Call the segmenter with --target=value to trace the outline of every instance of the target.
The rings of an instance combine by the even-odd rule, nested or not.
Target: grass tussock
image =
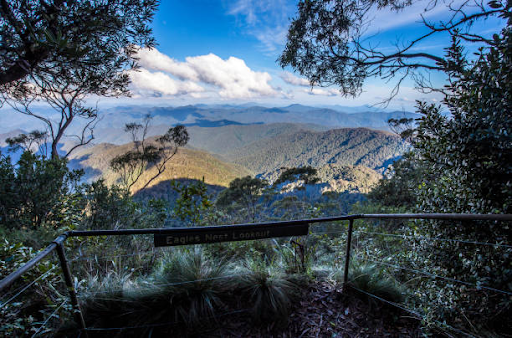
[[[404,301],[406,293],[402,286],[399,285],[397,281],[375,265],[371,264],[353,264],[349,270],[349,285],[355,288],[391,302],[400,303]],[[337,270],[332,273],[330,278],[336,282],[341,283],[343,279],[343,273],[341,270]],[[367,296],[371,301],[376,299],[368,295]]]
[[[157,271],[147,279],[130,279],[130,275],[120,276],[110,275],[100,281],[92,277],[90,285],[95,291],[87,296],[82,306],[86,316],[87,326],[101,328],[130,326],[154,326],[158,327],[162,324],[177,325],[195,330],[204,328],[211,324],[223,306],[221,296],[230,288],[228,264],[219,261],[215,262],[205,256],[201,250],[174,251],[163,259]],[[146,334],[153,329],[148,329],[136,334]]]
[[[265,264],[255,260],[247,260],[238,270],[241,275],[238,286],[247,304],[251,304],[251,313],[253,318],[257,323],[274,322],[281,325],[285,325],[288,321],[292,306],[298,295],[299,289],[298,283],[300,279],[286,275],[274,267]]]

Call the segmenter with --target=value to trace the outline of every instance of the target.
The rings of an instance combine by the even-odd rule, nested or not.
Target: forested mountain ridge
[[[357,193],[368,193],[377,185],[382,176],[379,172],[364,166],[343,165],[333,164],[329,164],[316,168],[316,176],[319,179],[317,183],[304,186],[303,182],[299,183],[295,181],[291,182],[277,183],[276,181],[285,170],[281,168],[271,172],[260,176],[279,189],[293,194],[297,188],[305,188],[307,197],[313,200],[320,198],[324,193],[331,192],[344,193],[342,192]]]
[[[292,135],[295,133],[306,130],[315,131],[327,131],[328,127],[310,124],[288,123],[274,123],[272,124],[232,125],[217,127],[201,127],[195,126],[187,128],[190,135],[190,140],[188,146],[221,155],[225,155],[256,142],[278,136]]]
[[[362,165],[377,170],[382,170],[407,149],[407,145],[397,136],[387,132],[377,131],[364,128],[350,129],[346,128],[331,130],[323,132],[299,131],[290,135],[282,135],[254,142],[247,146],[238,149],[225,155],[225,157],[233,162],[241,165],[256,173],[264,174],[275,170],[281,167],[297,167],[306,166],[321,167],[328,164],[349,165]]]

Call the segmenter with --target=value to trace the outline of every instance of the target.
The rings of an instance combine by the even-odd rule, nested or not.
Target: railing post
[[[353,219],[350,219],[349,222],[348,233],[347,238],[346,255],[345,259],[344,278],[343,283],[345,286],[348,282],[348,277],[350,258],[351,246],[353,227]]]
[[[56,249],[58,254],[65,281],[70,297],[76,322],[84,332],[85,336],[87,337],[86,325],[82,314],[73,283],[69,267],[68,262],[65,255],[64,247],[61,240],[55,242],[57,245]]]

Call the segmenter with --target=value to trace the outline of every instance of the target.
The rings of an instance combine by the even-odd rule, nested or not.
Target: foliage
[[[220,193],[216,201],[216,205],[225,207],[234,204],[239,208],[240,206],[244,207],[249,217],[253,222],[256,218],[258,201],[259,201],[268,184],[268,182],[259,178],[252,178],[250,175],[242,178],[237,178],[230,182],[229,187]]]
[[[82,227],[86,229],[109,229],[126,227],[133,222],[132,218],[134,217],[136,206],[131,199],[128,193],[123,189],[115,185],[108,187],[103,180],[99,180],[87,186],[85,192],[85,198],[87,202],[86,216],[83,222]]]
[[[228,277],[228,266],[226,261],[213,261],[205,256],[201,250],[196,249],[188,252],[181,252],[174,255],[167,261],[162,263],[161,269],[157,278],[157,283],[168,284],[162,287],[171,290],[174,294],[171,300],[171,304],[175,306],[177,319],[181,317],[187,324],[200,325],[202,321],[209,321],[215,317],[215,309],[221,305],[221,294],[229,289],[229,283],[222,279]]]
[[[298,286],[284,275],[275,269],[269,267],[267,263],[260,260],[248,260],[239,270],[241,274],[239,278],[239,286],[244,294],[249,304],[252,304],[251,312],[253,317],[256,322],[274,322],[281,325],[285,325],[288,321],[292,305],[298,294]]]
[[[155,167],[158,171],[145,182],[139,190],[145,189],[152,182],[166,170],[166,164],[176,155],[178,148],[186,145],[189,139],[188,133],[186,129],[183,125],[178,125],[169,129],[165,134],[157,138],[155,142],[149,142],[147,138],[151,116],[147,114],[143,124],[133,123],[126,124],[125,131],[131,134],[134,149],[115,157],[110,162],[110,166],[115,172],[120,173],[120,179],[124,187],[129,191],[137,182],[141,177],[145,170],[151,167]]]
[[[391,172],[388,172],[384,178],[380,180],[377,186],[368,194],[368,198],[373,202],[387,207],[394,206],[403,207],[410,211],[417,205],[417,198],[416,193],[423,180],[425,179],[427,169],[423,163],[414,159],[417,155],[413,152],[408,152],[400,159],[393,163]]]
[[[372,169],[379,169],[391,160],[399,156],[407,149],[407,145],[397,136],[387,132],[362,128],[343,128],[319,132],[303,130],[288,134],[284,133],[270,138],[264,138],[239,149],[235,150],[228,154],[229,158],[234,162],[243,166],[257,173],[268,173],[282,167],[302,167],[310,165],[316,168],[320,168],[326,165],[333,164],[343,166],[352,165],[365,166]]]
[[[22,279],[14,283],[2,296],[0,308],[0,336],[20,336],[31,335],[39,330],[43,333],[49,331],[49,327],[41,328],[41,323],[54,309],[57,304],[61,304],[64,300],[60,272],[56,265],[50,260],[46,260],[22,276]],[[0,279],[2,279],[22,266],[36,254],[32,248],[19,243],[13,244],[4,239],[0,242]],[[63,320],[67,320],[66,312],[70,309],[65,307],[53,317],[59,319],[62,313]],[[30,291],[17,295],[16,293],[27,284],[33,282]]]
[[[35,130],[27,134],[20,134],[12,138],[7,138],[6,142],[9,146],[9,151],[14,152],[18,151],[18,150],[35,152],[47,158],[46,145],[48,136],[46,132],[42,131]]]
[[[510,13],[510,3],[506,1],[496,1],[480,2],[476,4],[468,3],[455,7],[448,3],[437,2],[426,5],[424,11],[428,12],[443,6],[450,14],[447,19],[432,23],[418,13],[418,20],[422,20],[425,27],[408,41],[394,45],[392,52],[388,47],[365,35],[375,13],[381,10],[390,10],[398,15],[400,11],[417,2],[406,0],[351,0],[343,1],[325,0],[317,1],[303,0],[298,3],[298,15],[293,20],[289,28],[286,46],[279,60],[281,67],[290,66],[308,79],[312,85],[330,86],[335,85],[339,87],[342,95],[351,96],[358,96],[366,78],[379,77],[389,80],[398,77],[395,88],[391,94],[396,95],[398,88],[405,77],[412,76],[420,88],[433,89],[424,76],[424,72],[448,72],[453,65],[452,60],[447,56],[432,50],[417,52],[412,52],[428,38],[435,36],[440,40],[457,34],[467,43],[488,47],[493,46],[495,42],[475,30],[472,24],[476,21],[496,17],[507,20]]]
[[[51,141],[51,158],[60,157],[59,148],[77,119],[85,120],[81,130],[75,134],[74,142],[64,154],[65,158],[78,147],[90,143],[94,137],[93,132],[98,115],[97,109],[86,106],[85,99],[89,95],[108,96],[128,95],[129,76],[126,71],[135,68],[135,55],[140,46],[154,46],[149,25],[157,5],[156,1],[142,1],[120,0],[107,2],[101,1],[69,1],[30,2],[18,0],[9,2],[3,1],[0,11],[0,34],[1,38],[0,77],[2,100],[10,105],[15,111],[35,118],[44,125]],[[57,114],[58,118],[33,107],[40,102],[48,104]]]
[[[418,107],[424,115],[420,121],[414,146],[423,162],[427,165],[426,176],[417,192],[419,209],[429,212],[493,213],[512,213],[512,182],[510,178],[512,174],[512,76],[510,70],[512,66],[512,30],[508,26],[500,35],[494,34],[494,46],[488,50],[481,50],[478,61],[468,64],[461,55],[462,51],[456,38],[450,51],[453,62],[452,81],[449,87],[454,94],[446,97],[445,104],[450,108],[451,118],[441,115],[439,107],[420,103]],[[510,250],[484,247],[472,250],[453,242],[441,242],[422,247],[431,263],[449,276],[511,292],[512,275]],[[459,306],[463,303],[466,318],[478,329],[485,327],[508,331],[500,318],[507,318],[512,310],[512,304],[507,296],[496,294],[485,295],[481,292],[470,290],[463,286],[449,284],[441,291],[453,293],[442,312],[444,318],[458,318]],[[494,243],[512,243],[510,224],[497,222],[475,223],[424,222],[421,230],[428,235],[461,240]],[[486,315],[482,315],[481,308],[486,308]]]
[[[171,181],[171,186],[179,195],[179,196],[174,205],[174,214],[179,220],[192,226],[196,226],[201,224],[204,218],[205,214],[213,205],[210,200],[210,197],[207,193],[207,188],[204,181],[196,181],[189,183],[180,183],[176,181]]]
[[[0,222],[4,227],[11,228],[38,227],[44,225],[50,228],[72,227],[76,226],[81,208],[81,196],[79,184],[80,177],[84,174],[81,170],[70,171],[67,167],[67,161],[63,159],[46,159],[26,151],[22,155],[17,164],[13,165],[9,157],[1,156],[0,161]]]
[[[350,285],[358,289],[394,303],[400,303],[404,301],[406,292],[395,280],[375,265],[371,264],[353,264],[349,271],[349,281]],[[332,276],[335,281],[342,282],[341,270],[337,270]],[[368,296],[369,301],[375,302],[375,299]]]
[[[110,326],[119,321],[118,326],[130,321],[131,326],[164,323],[177,323],[184,324],[192,331],[196,331],[205,326],[214,320],[223,302],[222,300],[232,284],[228,276],[228,266],[225,262],[209,260],[200,250],[175,251],[162,259],[159,264],[158,270],[150,278],[134,280],[130,275],[123,274],[110,276],[104,280],[96,280],[93,284],[105,286],[98,289],[92,284],[93,290],[84,305],[87,322],[93,323],[95,327]],[[106,297],[95,291],[106,291]],[[123,285],[123,289],[119,291],[119,285]]]
[[[447,50],[448,69],[450,81],[444,101],[451,115],[443,114],[440,106],[418,102],[418,109],[422,116],[410,134],[414,152],[395,164],[395,175],[385,181],[369,195],[374,201],[391,206],[399,203],[421,212],[490,213],[512,213],[512,183],[510,179],[512,172],[512,118],[511,113],[512,81],[510,69],[512,65],[511,32],[510,25],[499,34],[495,34],[490,48],[480,50],[475,61],[471,62],[466,59],[460,43],[461,36],[454,34],[451,47]],[[435,286],[419,283],[417,295],[427,305],[426,314],[429,322],[448,322],[460,328],[478,333],[484,330],[493,330],[497,332],[507,332],[511,329],[504,319],[510,316],[512,305],[508,296],[499,293],[483,291],[480,287],[484,286],[509,292],[512,279],[510,248],[501,247],[465,245],[464,242],[503,243],[508,245],[512,240],[510,226],[507,222],[469,222],[425,221],[419,223],[411,235],[420,237],[410,244],[417,254],[409,257],[414,266],[427,266],[432,273],[476,285],[476,289],[456,282],[448,282]]]
[[[317,170],[310,166],[305,166],[307,167],[289,168],[283,171],[278,178],[274,183],[275,185],[288,182],[292,182],[297,180],[302,181],[305,185],[310,184],[316,184],[321,180],[317,176]]]
[[[157,1],[138,1],[118,0],[106,2],[102,1],[67,1],[55,0],[44,2],[28,2],[20,0],[3,1],[0,12],[0,34],[2,43],[0,45],[0,84],[7,84],[25,79],[29,75],[46,78],[58,78],[61,66],[73,67],[75,71],[92,69],[96,71],[103,67],[108,68],[121,68],[128,66],[134,53],[134,45],[155,45],[148,24],[152,17],[157,5]],[[125,85],[128,79],[118,72],[111,79],[104,79],[117,86]],[[109,87],[104,83],[101,87]]]

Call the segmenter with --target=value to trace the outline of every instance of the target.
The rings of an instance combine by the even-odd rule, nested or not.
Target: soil
[[[199,334],[190,334],[189,337],[280,337],[284,338],[313,337],[401,337],[423,337],[419,321],[406,312],[374,299],[370,299],[356,291],[351,289],[343,291],[325,282],[320,282],[311,285],[305,290],[300,300],[293,310],[288,323],[281,327],[271,324],[262,323],[258,326],[251,322],[247,313],[242,313],[230,316],[221,320],[217,329]]]
[[[397,308],[365,295],[353,289],[342,289],[326,282],[316,282],[303,289],[302,294],[292,309],[288,322],[280,325],[272,322],[254,323],[248,310],[236,310],[249,308],[251,304],[242,304],[239,298],[233,297],[233,304],[227,304],[225,313],[206,325],[209,329],[196,328],[194,332],[185,329],[183,325],[167,325],[142,328],[127,328],[120,330],[101,329],[97,330],[88,330],[88,337],[106,337],[111,338],[124,337],[184,337],[197,338],[214,337],[237,338],[268,337],[290,338],[313,337],[345,337],[349,338],[356,337],[360,338],[369,337],[423,337],[420,322],[409,314]],[[76,331],[71,335],[67,332],[61,332],[60,336],[68,337],[72,336],[76,337]]]

